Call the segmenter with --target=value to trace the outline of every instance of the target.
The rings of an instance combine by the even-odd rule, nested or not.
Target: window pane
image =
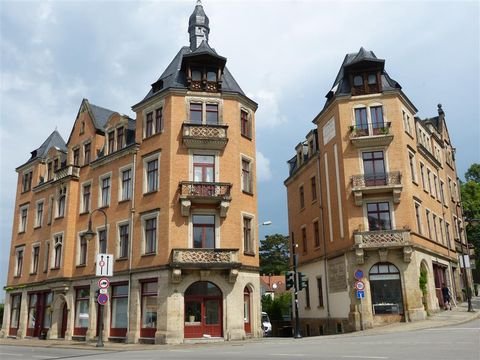
[[[202,104],[191,103],[190,106],[190,122],[195,123],[202,123]]]
[[[353,83],[354,81],[354,86],[362,86],[363,84],[363,77],[360,75],[356,75],[358,76],[354,76]]]
[[[114,328],[127,328],[127,317],[128,309],[127,307],[128,303],[128,299],[126,298],[116,298],[118,299],[113,299],[112,304],[112,323],[111,327]]]
[[[156,328],[157,316],[157,296],[143,296],[142,299],[142,328]]]

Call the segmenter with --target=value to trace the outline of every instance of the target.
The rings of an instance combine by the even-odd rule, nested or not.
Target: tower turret
[[[209,19],[206,15],[204,11],[203,6],[200,0],[198,0],[196,4],[195,8],[189,19],[189,25],[188,30],[190,37],[190,49],[193,51],[200,46],[203,40],[208,43],[208,37],[210,29],[209,26]]]

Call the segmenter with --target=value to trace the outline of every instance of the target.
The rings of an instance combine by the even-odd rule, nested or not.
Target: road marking
[[[294,356],[299,357],[303,357],[306,355],[304,354],[289,354],[283,353],[285,354],[279,353],[275,354],[270,354],[268,355],[275,356],[289,356],[293,357]]]
[[[19,357],[24,355],[22,354],[6,353],[0,353],[0,355],[16,356],[17,356]]]
[[[476,328],[437,328],[427,330],[429,331],[443,331],[460,330],[480,330],[480,328],[478,327]]]
[[[57,357],[48,356],[40,355],[34,355],[31,357],[35,358],[46,359],[56,359]]]
[[[366,359],[388,359],[388,357],[382,356],[370,356],[352,355],[345,355],[341,357],[344,358],[349,358]]]

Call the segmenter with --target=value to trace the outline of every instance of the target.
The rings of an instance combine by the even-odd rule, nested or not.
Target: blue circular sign
[[[99,294],[97,300],[100,305],[105,305],[107,303],[109,298],[107,294]]]
[[[357,269],[354,274],[355,279],[360,280],[364,277],[364,274],[362,270],[361,269]]]

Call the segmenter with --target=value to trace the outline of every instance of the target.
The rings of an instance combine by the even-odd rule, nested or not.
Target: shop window
[[[140,333],[140,337],[154,338],[157,326],[157,307],[158,285],[158,281],[151,281],[149,282],[143,282],[142,285],[141,302],[142,310],[142,321]]]
[[[373,312],[374,315],[395,314],[403,314],[403,307],[402,290],[400,277],[400,273],[397,267],[390,263],[377,263],[370,269],[369,274]]]
[[[112,286],[112,292],[111,315],[111,322],[110,335],[116,337],[125,337],[128,325],[128,284],[121,284]]]
[[[84,336],[89,326],[89,310],[90,290],[89,286],[84,288],[76,288],[75,309],[75,318],[74,335]]]

